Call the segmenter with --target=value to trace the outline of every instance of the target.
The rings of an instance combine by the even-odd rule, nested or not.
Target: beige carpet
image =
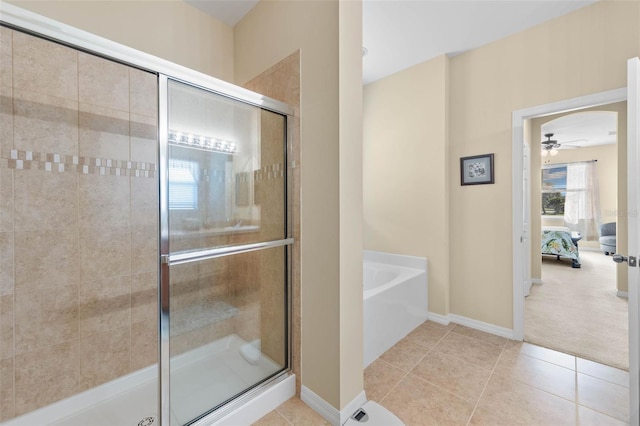
[[[525,299],[524,335],[527,342],[557,350],[608,365],[628,370],[628,299],[616,297],[615,278],[615,265],[611,258],[599,252],[582,251],[581,256],[582,269],[571,268],[569,259],[559,261],[552,257],[543,257],[542,275],[543,285],[533,285],[530,295]]]

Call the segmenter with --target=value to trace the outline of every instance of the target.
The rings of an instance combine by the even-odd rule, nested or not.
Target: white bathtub
[[[372,251],[365,251],[363,269],[364,286],[363,303],[364,367],[368,365],[427,319],[428,313],[427,268],[427,258],[404,256]]]

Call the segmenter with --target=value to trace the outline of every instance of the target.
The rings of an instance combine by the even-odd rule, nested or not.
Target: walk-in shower
[[[113,425],[181,425],[209,421],[239,401],[288,375],[290,364],[290,292],[291,238],[288,154],[291,109],[284,104],[117,45],[74,31],[58,34],[39,30],[40,18],[3,3],[0,42],[0,424]]]

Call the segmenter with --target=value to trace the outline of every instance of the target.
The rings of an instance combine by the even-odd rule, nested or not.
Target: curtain
[[[565,225],[573,231],[581,232],[583,240],[593,240],[597,241],[599,236],[600,214],[600,202],[596,162],[589,162],[587,163],[576,163],[567,165],[567,174],[564,216]]]

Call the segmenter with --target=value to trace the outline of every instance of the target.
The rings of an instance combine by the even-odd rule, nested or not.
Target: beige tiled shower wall
[[[0,420],[7,420],[157,362],[157,128],[157,76],[6,28],[0,28]]]
[[[286,169],[292,179],[289,200],[291,207],[292,232],[295,240],[292,251],[292,281],[290,286],[292,305],[291,327],[292,331],[291,352],[292,371],[296,374],[297,387],[297,393],[300,394],[300,247],[301,241],[300,226],[300,52],[296,51],[281,61],[243,85],[249,89],[286,103],[294,108],[294,114],[291,139],[292,144],[289,161]],[[277,299],[270,284],[278,282],[275,276],[262,282],[260,290],[261,309],[263,317],[261,333],[263,341],[263,350],[271,356],[275,356],[274,346],[278,340],[271,335],[280,326],[272,314],[277,311]],[[277,271],[267,268],[264,272],[268,275]]]
[[[286,359],[285,348],[286,337],[285,308],[285,289],[286,275],[283,266],[284,262],[283,249],[265,251],[260,258],[260,285],[259,289],[260,311],[260,325],[259,329],[262,345],[262,351],[273,360],[281,364],[285,363]],[[268,225],[264,232],[268,235],[275,232],[267,227],[282,225],[281,221],[277,220],[277,216],[283,217],[285,202],[284,178],[287,167],[283,164],[282,146],[286,132],[286,121],[283,117],[267,111],[261,111],[260,127],[261,131],[261,164],[273,170],[267,172],[267,179],[261,179],[256,189],[256,196],[260,201],[262,219]]]

